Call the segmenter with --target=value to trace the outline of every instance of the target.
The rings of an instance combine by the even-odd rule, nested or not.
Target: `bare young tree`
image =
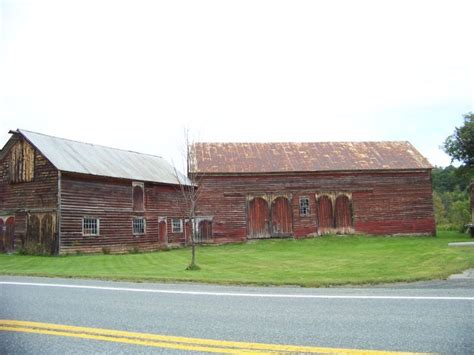
[[[188,221],[190,228],[190,238],[192,254],[191,263],[188,265],[187,270],[196,270],[200,269],[196,262],[196,252],[195,248],[197,237],[197,227],[196,222],[197,210],[197,206],[200,196],[201,191],[199,188],[201,180],[201,176],[195,170],[196,159],[195,152],[193,148],[193,142],[190,138],[189,131],[186,127],[184,133],[185,146],[183,150],[183,154],[186,162],[186,172],[188,176],[181,174],[174,164],[174,171],[184,202],[183,208],[184,208],[183,214]]]

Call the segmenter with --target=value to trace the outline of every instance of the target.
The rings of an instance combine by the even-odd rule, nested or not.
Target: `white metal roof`
[[[60,171],[126,179],[142,181],[156,182],[170,184],[178,184],[174,169],[166,160],[161,157],[86,143],[74,141],[19,129],[16,132],[21,134],[32,144]],[[190,180],[179,172],[181,183],[190,184]]]

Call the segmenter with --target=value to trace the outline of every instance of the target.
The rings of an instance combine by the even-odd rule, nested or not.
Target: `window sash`
[[[300,200],[300,204],[299,208],[300,212],[300,216],[308,216],[310,213],[309,198],[305,197],[301,197]]]
[[[182,219],[179,219],[175,218],[173,219],[172,220],[172,232],[175,233],[182,233],[183,231],[183,223]]]
[[[88,217],[84,217],[82,220],[82,234],[85,236],[98,236],[100,233],[100,219],[96,218]]]
[[[146,222],[144,217],[134,217],[132,223],[132,230],[134,235],[143,234],[145,234],[146,228]]]

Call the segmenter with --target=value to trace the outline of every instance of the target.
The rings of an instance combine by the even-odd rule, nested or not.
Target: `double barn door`
[[[262,198],[258,197],[251,200],[248,207],[248,234],[249,238],[263,238],[272,236],[275,237],[291,236],[293,232],[293,225],[292,220],[291,205],[288,199],[284,197],[278,197],[273,200],[270,207],[267,201]]]

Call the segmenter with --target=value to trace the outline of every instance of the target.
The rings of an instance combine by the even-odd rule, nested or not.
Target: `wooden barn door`
[[[269,211],[268,204],[266,200],[262,198],[255,198],[249,202],[248,213],[248,238],[263,238],[269,236]]]
[[[205,242],[209,241],[212,237],[212,222],[208,220],[200,220],[198,224],[198,242]]]
[[[3,219],[0,218],[0,252],[5,252],[5,231],[6,227],[4,222]]]
[[[57,245],[56,240],[55,226],[55,222],[51,214],[47,214],[42,217],[41,223],[41,242],[45,254],[53,255],[56,254]]]
[[[337,197],[335,205],[335,220],[336,228],[341,229],[341,232],[345,233],[348,228],[352,227],[352,216],[350,202],[348,196],[342,195]]]
[[[15,223],[15,219],[14,217],[10,217],[5,221],[4,230],[4,248],[6,252],[12,252],[14,249],[14,243]]]
[[[272,236],[287,236],[291,235],[293,231],[292,220],[292,216],[291,205],[288,199],[284,197],[277,197],[272,203],[271,211],[272,219],[272,228],[271,232]]]
[[[326,230],[334,227],[333,220],[333,212],[332,201],[329,196],[324,195],[319,198],[318,209],[318,222],[320,230],[323,234],[326,228]]]
[[[159,242],[165,244],[167,243],[167,224],[165,219],[161,219],[159,222]]]
[[[27,230],[26,234],[25,247],[29,252],[35,253],[39,252],[38,248],[40,243],[40,230],[41,226],[39,218],[37,215],[32,214],[28,218]]]

